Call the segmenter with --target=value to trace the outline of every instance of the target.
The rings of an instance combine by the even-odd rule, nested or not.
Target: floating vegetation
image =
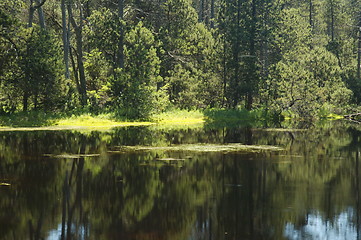
[[[179,151],[202,152],[221,152],[225,153],[230,152],[250,152],[273,151],[281,151],[285,149],[276,146],[264,145],[245,145],[237,143],[233,144],[224,144],[220,145],[214,144],[189,144],[169,146],[154,147],[152,146],[120,146],[116,147],[116,150],[110,151],[108,152],[113,153],[119,153],[135,151]]]
[[[302,158],[305,156],[301,155],[278,155],[279,157],[292,158]]]
[[[256,128],[252,130],[256,131],[273,132],[304,132],[308,130],[306,129],[289,128]]]
[[[3,182],[0,182],[0,186],[11,186],[11,184]]]
[[[85,157],[97,157],[101,155],[99,154],[62,154],[58,155],[52,154],[44,154],[44,156],[49,157],[57,158],[68,159],[77,159]]]
[[[185,159],[181,159],[171,158],[157,158],[154,160],[161,161],[185,161]]]

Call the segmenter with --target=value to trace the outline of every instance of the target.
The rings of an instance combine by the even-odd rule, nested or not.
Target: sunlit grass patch
[[[327,119],[332,120],[337,120],[344,119],[344,116],[339,115],[332,113],[331,113],[327,115]]]
[[[127,126],[141,126],[150,125],[154,123],[142,121],[143,122],[132,122],[120,121],[114,120],[111,114],[102,114],[94,116],[93,116],[89,114],[82,114],[84,115],[73,116],[66,118],[57,120],[54,125],[61,126],[72,126],[93,127],[106,127]]]
[[[158,114],[152,117],[152,120],[160,124],[179,125],[187,125],[204,123],[205,122],[205,118],[203,113],[199,111],[176,110],[175,110],[171,111],[170,111]]]

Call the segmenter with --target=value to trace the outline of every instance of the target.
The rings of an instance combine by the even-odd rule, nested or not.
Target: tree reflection
[[[214,240],[237,239],[301,239],[306,236],[337,236],[346,232],[351,239],[359,230],[360,216],[359,151],[361,131],[351,126],[335,123],[331,125],[316,126],[309,131],[289,130],[285,131],[227,127],[217,128],[174,129],[138,128],[120,128],[107,132],[34,132],[0,133],[0,181],[10,183],[11,187],[0,187],[0,239],[75,239],[180,239]],[[284,147],[286,151],[275,153],[266,152],[254,153],[200,153],[160,151],[113,153],[109,152],[114,146],[131,145],[143,145],[162,146],[185,143],[222,143],[239,142],[246,144],[275,145]],[[177,164],[161,162],[159,158],[187,159]],[[318,226],[322,233],[316,233],[312,226]],[[96,157],[80,155],[98,153]]]

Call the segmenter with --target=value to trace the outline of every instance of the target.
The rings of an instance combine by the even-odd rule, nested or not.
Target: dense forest
[[[113,111],[129,118],[146,118],[152,113],[170,108],[190,109],[227,108],[262,109],[273,114],[288,112],[298,116],[314,116],[323,112],[341,113],[361,102],[361,85],[360,72],[361,50],[361,1],[353,0],[115,0],[1,0],[0,8],[0,114],[22,111],[65,111],[82,108],[92,111]]]

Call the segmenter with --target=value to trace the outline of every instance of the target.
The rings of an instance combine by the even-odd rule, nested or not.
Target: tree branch
[[[35,10],[43,6],[47,0],[42,0],[42,2],[41,2],[37,5],[33,7]]]

